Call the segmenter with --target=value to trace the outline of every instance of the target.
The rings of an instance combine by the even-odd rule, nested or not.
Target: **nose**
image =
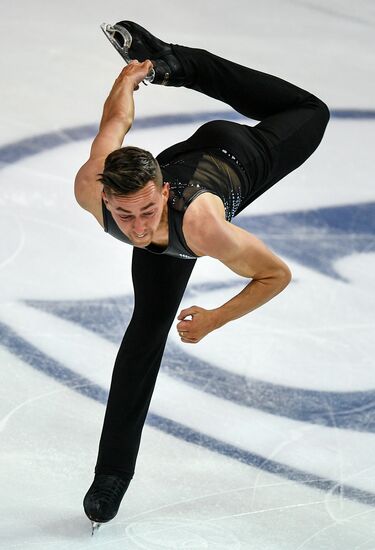
[[[145,224],[143,220],[139,218],[134,221],[133,228],[136,233],[141,234],[145,231]]]

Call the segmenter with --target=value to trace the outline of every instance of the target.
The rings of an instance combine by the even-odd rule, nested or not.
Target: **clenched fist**
[[[209,310],[196,306],[192,306],[192,307],[182,310],[177,319],[181,321],[177,325],[177,330],[181,338],[181,341],[185,343],[197,343],[208,334],[217,328],[218,328],[216,310]],[[191,315],[191,319],[187,320],[185,319]]]

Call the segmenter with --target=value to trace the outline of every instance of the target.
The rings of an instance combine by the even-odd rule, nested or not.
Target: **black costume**
[[[171,185],[169,204],[170,242],[166,249],[150,246],[146,249],[134,248],[132,265],[135,305],[132,318],[124,336],[115,364],[95,473],[117,474],[130,479],[133,475],[142,431],[169,332],[196,260],[184,241],[182,233],[182,218],[187,205],[202,192],[212,192],[222,198],[228,221],[286,175],[302,164],[313,152],[320,142],[329,119],[328,107],[315,96],[281,79],[225,60],[206,51],[174,45],[173,50],[188,74],[193,76],[185,86],[223,101],[245,116],[262,121],[254,127],[226,121],[214,121],[204,124],[188,139],[171,147],[157,156],[164,177]],[[116,237],[129,242],[116,226],[109,212],[104,209],[106,229]]]

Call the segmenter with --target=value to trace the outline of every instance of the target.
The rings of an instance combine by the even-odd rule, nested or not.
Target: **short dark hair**
[[[112,152],[106,157],[103,173],[99,174],[99,181],[103,183],[105,193],[108,195],[127,195],[143,188],[151,180],[161,187],[163,183],[162,174],[158,163],[151,153],[145,150],[132,146],[126,146]]]

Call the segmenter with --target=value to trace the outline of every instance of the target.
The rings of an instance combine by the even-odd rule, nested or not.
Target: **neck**
[[[168,243],[168,203],[166,203],[164,207],[158,227],[154,234],[153,242],[156,244],[167,245]]]

